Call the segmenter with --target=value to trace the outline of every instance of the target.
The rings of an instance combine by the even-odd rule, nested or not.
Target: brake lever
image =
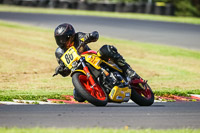
[[[59,74],[58,72],[57,72],[53,74],[52,77],[53,77]]]
[[[51,76],[53,77],[59,74],[59,72],[60,66],[58,69],[56,69],[55,73]]]

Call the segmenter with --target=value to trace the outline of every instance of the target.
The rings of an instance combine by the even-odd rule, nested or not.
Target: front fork
[[[82,62],[83,69],[85,72],[87,76],[87,77],[91,84],[91,87],[94,91],[94,87],[96,86],[96,84],[88,68],[84,62],[82,58],[80,58],[81,64]]]

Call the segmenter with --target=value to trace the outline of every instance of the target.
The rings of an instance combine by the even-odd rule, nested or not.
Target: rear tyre
[[[142,85],[144,86],[145,90],[141,88],[138,88],[132,87],[131,97],[131,101],[132,100],[137,104],[141,106],[149,106],[153,104],[154,102],[154,94],[151,89],[149,85],[147,84]]]
[[[91,86],[92,86],[86,75],[82,73],[78,72],[73,74],[72,79],[73,84],[75,87],[78,93],[85,99],[89,102],[96,106],[105,106],[107,104],[108,100],[106,92],[97,84],[92,88]]]

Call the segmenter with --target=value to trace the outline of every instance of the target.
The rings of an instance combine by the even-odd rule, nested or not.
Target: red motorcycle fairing
[[[82,53],[81,54],[81,55],[88,54],[97,54],[97,52],[93,50],[88,50],[90,51],[86,51]]]
[[[136,84],[142,83],[146,83],[146,81],[141,78],[139,79],[134,79],[130,81],[131,86],[133,83],[133,85]]]

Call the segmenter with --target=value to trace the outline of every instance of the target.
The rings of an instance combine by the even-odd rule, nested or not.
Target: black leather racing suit
[[[115,63],[125,72],[129,67],[129,66],[125,61],[122,56],[118,53],[116,48],[114,46],[108,45],[103,45],[98,51],[101,56],[100,57],[105,60],[111,59]],[[77,48],[79,46],[83,43],[86,44],[83,46],[85,46],[83,51],[87,51],[90,50],[90,49],[87,44],[91,42],[94,42],[98,40],[99,36],[98,32],[96,31],[95,31],[91,33],[87,33],[79,32],[75,34],[74,42],[74,46]],[[62,49],[59,47],[58,47],[55,52],[55,55],[59,64],[59,66],[55,69],[58,69],[58,73],[62,75],[63,77],[67,76],[72,72],[67,68],[66,68],[64,64],[61,60],[62,55],[66,52],[67,49]],[[84,42],[82,41],[83,39],[84,41]]]
[[[88,43],[97,41],[99,37],[99,35],[97,31],[95,31],[91,33],[86,33],[80,32],[76,33],[74,39],[74,44],[75,48],[76,48],[82,44],[83,43],[85,44],[84,47],[83,51],[87,51],[90,50],[90,49],[87,44]],[[57,60],[59,64],[59,66],[55,69],[59,69],[58,72],[60,74],[64,77],[68,76],[71,72],[68,68],[66,68],[64,64],[61,60],[60,58],[61,58],[63,54],[67,51],[67,49],[63,49],[59,47],[58,47],[55,52],[55,55]]]

